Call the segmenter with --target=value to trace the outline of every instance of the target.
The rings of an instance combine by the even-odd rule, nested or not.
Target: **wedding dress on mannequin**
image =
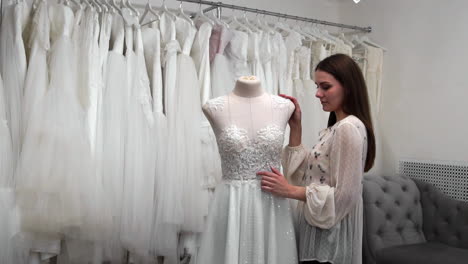
[[[261,190],[260,178],[255,174],[260,171],[271,170],[271,167],[279,168],[280,164],[284,133],[288,120],[294,109],[291,102],[280,97],[266,93],[260,86],[258,80],[250,81],[238,80],[234,91],[227,95],[210,100],[203,107],[204,112],[211,124],[216,136],[222,162],[223,180],[216,188],[214,201],[211,206],[206,229],[203,235],[198,263],[211,264],[265,263],[272,264],[297,263],[297,257],[294,231],[291,212],[288,200],[276,197]]]

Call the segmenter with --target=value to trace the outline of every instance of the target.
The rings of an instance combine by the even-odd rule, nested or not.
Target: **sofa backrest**
[[[363,231],[363,254],[365,263],[375,263],[375,255],[380,249],[393,246],[425,242],[425,238],[422,229],[422,210],[420,202],[420,193],[414,181],[405,176],[379,176],[365,175],[363,181],[364,226]]]
[[[427,241],[440,242],[455,247],[464,248],[468,249],[468,203],[452,199],[430,184],[419,180],[414,180],[419,188],[423,213],[423,230]]]

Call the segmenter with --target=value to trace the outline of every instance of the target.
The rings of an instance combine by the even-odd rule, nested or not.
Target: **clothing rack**
[[[301,21],[324,25],[329,26],[342,28],[355,30],[364,32],[369,33],[372,31],[372,27],[361,27],[357,26],[338,23],[315,19],[304,17],[295,16],[282,13],[273,12],[264,10],[251,8],[240,6],[235,5],[225,4],[221,2],[216,2],[200,0],[177,0],[183,2],[187,2],[194,3],[202,5],[208,5],[213,6],[211,10],[218,7],[218,16],[220,16],[220,9],[225,8],[260,14],[282,18]]]

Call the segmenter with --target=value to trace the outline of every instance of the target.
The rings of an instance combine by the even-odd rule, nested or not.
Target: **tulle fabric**
[[[85,196],[83,190],[87,186],[93,166],[83,126],[84,122],[84,113],[76,97],[76,62],[73,50],[73,45],[67,28],[73,19],[73,13],[68,7],[56,5],[55,21],[63,31],[55,41],[51,49],[49,67],[50,84],[47,93],[38,104],[38,110],[31,114],[30,122],[25,138],[22,153],[17,172],[17,194],[18,204],[21,210],[21,230],[31,232],[53,235],[67,233],[72,233],[81,228],[86,219],[83,209],[82,199]]]
[[[133,33],[132,27],[127,26],[125,30],[126,47],[128,95],[127,126],[125,149],[125,168],[123,196],[123,208],[121,228],[121,239],[124,247],[137,257],[145,258],[150,256],[150,249],[151,233],[153,217],[155,190],[155,158],[154,119],[152,111],[149,81],[145,63],[141,32],[138,27]],[[133,51],[133,40],[135,40],[135,51]]]
[[[23,42],[22,32],[27,14],[27,3],[23,2],[5,7],[3,13],[0,34],[0,72],[3,78],[4,84],[5,107],[6,119],[8,122],[12,140],[13,162],[13,167],[15,167],[19,154],[21,146],[21,136],[22,130],[21,126],[22,108],[22,103],[24,83],[27,69],[27,65],[25,49]]]
[[[167,263],[178,263],[177,251],[178,235],[182,221],[183,214],[180,196],[181,176],[175,173],[177,169],[181,167],[176,163],[177,157],[174,131],[169,129],[175,126],[177,106],[176,98],[177,92],[176,87],[177,69],[177,52],[180,51],[180,46],[177,40],[175,40],[175,22],[165,14],[162,13],[160,23],[162,52],[163,54],[162,59],[164,87],[164,108],[165,118],[156,119],[155,121],[162,123],[160,130],[163,136],[161,139],[163,150],[158,153],[159,157],[164,157],[157,162],[161,162],[165,165],[156,169],[160,173],[157,178],[156,199],[153,222],[151,246],[153,255],[158,256],[164,256]],[[156,113],[157,117],[162,115]]]
[[[24,100],[22,116],[22,122],[23,136],[27,129],[30,118],[31,112],[34,112],[40,98],[42,98],[46,92],[48,83],[48,76],[47,53],[50,47],[49,38],[49,24],[48,7],[45,2],[40,2],[36,8],[31,29],[32,34],[29,40],[29,45],[31,48],[29,59],[29,64],[26,76],[24,90]]]
[[[16,221],[17,221],[14,203],[13,176],[12,159],[13,159],[10,132],[7,121],[6,121],[4,92],[3,81],[0,74],[0,210],[1,214],[0,221],[0,263],[11,264],[15,264],[16,262],[14,256],[13,236],[17,231]]]

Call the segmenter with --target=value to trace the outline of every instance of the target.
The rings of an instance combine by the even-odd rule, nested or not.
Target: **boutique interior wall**
[[[339,8],[339,18],[341,22],[362,25],[370,25],[374,28],[370,37],[388,49],[384,59],[383,98],[379,123],[382,141],[381,152],[377,169],[391,176],[397,171],[398,161],[403,158],[411,158],[423,160],[455,161],[468,162],[468,48],[468,17],[465,12],[468,8],[468,1],[460,0],[441,1],[437,0],[362,0],[358,5],[350,0],[341,0]]]
[[[380,130],[381,144],[376,163],[375,173],[395,174],[400,158],[411,158],[427,160],[443,160],[468,161],[468,140],[465,139],[468,134],[468,17],[465,12],[468,8],[468,1],[462,0],[443,1],[439,0],[362,0],[357,4],[350,0],[222,0],[223,3],[238,5],[295,15],[363,26],[372,26],[373,30],[370,37],[388,49],[384,59],[383,93],[380,117],[377,124]],[[198,11],[198,5],[191,3],[182,3],[185,11]],[[173,0],[167,0],[166,5],[170,8],[178,8],[180,2]],[[150,0],[153,6],[157,7],[162,5],[163,0]],[[132,3],[146,4],[147,0],[131,0]],[[230,16],[232,12],[223,8],[223,16]],[[236,15],[242,15],[241,11],[236,11]],[[277,18],[267,18],[273,22]],[[9,0],[0,0],[8,4]]]

